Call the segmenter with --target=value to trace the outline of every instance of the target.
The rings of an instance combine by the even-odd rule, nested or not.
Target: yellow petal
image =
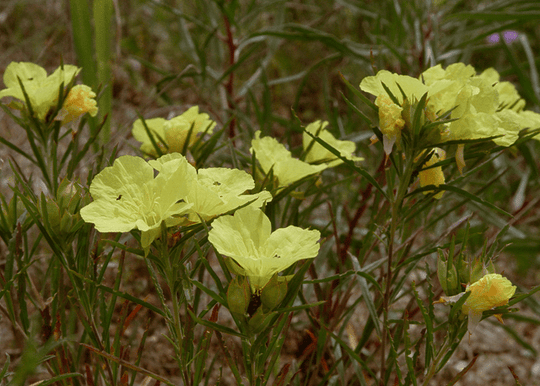
[[[427,168],[446,158],[446,154],[445,151],[439,148],[434,148],[433,153],[429,160],[424,164],[425,168],[419,172],[419,176],[420,184],[423,187],[429,185],[433,185],[438,186],[445,183],[445,179],[444,174],[441,167]],[[434,196],[434,197],[438,199],[442,198],[444,191],[441,191]],[[423,193],[426,195],[434,192],[432,191],[424,191]]]

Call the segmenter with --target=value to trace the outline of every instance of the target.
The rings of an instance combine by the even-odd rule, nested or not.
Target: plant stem
[[[413,154],[407,154],[406,159],[407,161],[399,182],[398,190],[394,199],[391,203],[392,209],[392,214],[388,247],[388,257],[385,283],[386,281],[385,291],[383,299],[383,330],[381,346],[381,371],[380,386],[384,385],[384,381],[386,369],[386,353],[387,333],[390,333],[387,330],[388,312],[390,299],[392,294],[391,288],[394,241],[397,229],[400,222],[400,210],[412,176],[414,160]]]
[[[437,356],[433,361],[427,374],[422,385],[427,386],[432,377],[434,376],[439,363],[443,355],[444,355],[449,342],[449,339],[447,339],[442,346]]]
[[[224,12],[223,18],[227,35],[227,40],[226,40],[229,52],[229,66],[233,66],[235,63],[235,55],[237,46],[234,42],[231,26],[228,17]],[[225,88],[227,92],[228,96],[227,101],[229,111],[234,111],[234,71],[231,71],[228,77],[227,83],[225,84]],[[233,117],[230,122],[229,127],[229,138],[231,138],[234,147],[235,128],[236,124],[236,118]]]

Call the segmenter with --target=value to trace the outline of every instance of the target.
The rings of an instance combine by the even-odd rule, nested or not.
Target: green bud
[[[227,292],[227,297],[228,307],[231,312],[232,313],[241,315],[245,315],[249,304],[251,299],[251,292],[248,280],[243,276],[238,276],[230,282]]]
[[[446,259],[443,254],[443,252],[439,250],[439,256],[437,264],[437,272],[438,278],[442,288],[446,295],[450,296],[461,292],[460,285],[458,278],[458,274],[456,268],[453,264],[449,267]]]
[[[275,274],[262,290],[261,295],[261,299],[262,303],[267,309],[272,310],[276,308],[280,304],[284,298],[287,292],[287,282],[284,280],[280,281],[278,276],[279,275]]]
[[[470,269],[470,279],[469,283],[473,283],[481,279],[485,274],[484,266],[481,260],[476,258],[475,258]]]
[[[448,294],[448,287],[446,279],[447,269],[447,264],[443,257],[441,256],[442,254],[443,253],[439,251],[439,257],[437,261],[437,273],[439,282],[445,294]]]
[[[58,188],[57,194],[55,198],[49,196],[41,195],[40,211],[43,218],[51,233],[61,239],[68,241],[76,232],[82,224],[78,211],[80,207],[84,206],[85,195],[81,185],[75,182],[64,179],[61,183]]]

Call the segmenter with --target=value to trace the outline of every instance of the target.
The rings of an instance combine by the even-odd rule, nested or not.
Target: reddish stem
[[[224,14],[224,22],[227,35],[227,38],[226,42],[229,50],[229,66],[233,66],[235,63],[235,54],[237,46],[234,42],[234,40],[229,20],[226,14]],[[234,107],[234,71],[231,71],[228,77],[227,83],[225,84],[225,88],[227,92],[228,96],[227,101],[229,110],[232,111]],[[237,118],[233,117],[230,122],[229,127],[229,137],[232,141],[234,147],[235,128],[236,124],[236,119]]]

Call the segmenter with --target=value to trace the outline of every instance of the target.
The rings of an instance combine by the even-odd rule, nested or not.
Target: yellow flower
[[[214,129],[216,123],[209,118],[208,114],[203,113],[199,113],[198,106],[193,106],[182,114],[169,120],[158,118],[150,119],[145,121],[156,143],[163,153],[182,153],[189,135],[189,140],[187,147],[191,146],[198,140],[200,136],[210,132]],[[157,152],[148,135],[141,120],[134,121],[132,133],[136,140],[142,142],[141,147],[141,151],[152,156],[157,156]]]
[[[429,185],[438,186],[445,183],[445,178],[441,166],[435,167],[430,167],[438,162],[446,159],[446,155],[445,151],[439,148],[435,148],[431,151],[433,152],[429,160],[423,165],[426,167],[419,172],[419,180],[422,187]],[[444,191],[441,191],[434,196],[437,200],[443,197]],[[423,193],[426,195],[434,192],[432,191],[424,191]]]
[[[468,315],[468,329],[471,334],[481,320],[483,311],[508,304],[509,299],[513,296],[516,290],[516,286],[513,286],[511,282],[500,274],[488,274],[469,286],[466,291],[471,293],[462,307],[462,312]]]
[[[41,120],[45,120],[49,111],[55,107],[58,102],[59,91],[62,84],[65,88],[81,70],[74,65],[64,65],[56,69],[54,73],[47,77],[46,70],[37,64],[25,62],[12,62],[7,67],[3,78],[6,89],[0,91],[0,98],[10,96],[26,103],[25,97],[19,81],[20,80],[29,99],[33,111],[37,118]]]
[[[429,88],[429,95],[428,108],[441,114],[453,108],[450,118],[458,119],[448,124],[446,140],[453,140],[476,139],[497,136],[493,141],[499,146],[510,146],[517,140],[520,128],[518,124],[508,113],[509,101],[519,97],[517,93],[512,93],[508,86],[498,84],[498,74],[492,69],[478,76],[472,66],[461,63],[451,64],[445,70],[439,65],[430,68],[422,73],[420,77]],[[516,100],[519,106],[522,104]]]
[[[375,104],[379,107],[379,126],[383,136],[383,146],[386,154],[390,154],[392,150],[394,143],[400,144],[401,134],[401,130],[406,126],[402,114],[404,99],[403,93],[410,103],[420,100],[424,94],[428,91],[428,87],[419,80],[408,76],[395,74],[385,70],[381,70],[374,76],[367,77],[362,80],[360,87],[362,90],[376,96]],[[384,86],[389,89],[392,94],[400,104],[396,104],[390,97]]]
[[[226,168],[201,168],[197,170],[188,162],[184,156],[178,153],[174,153],[165,155],[148,163],[161,173],[163,164],[172,164],[176,159],[187,165],[184,170],[183,181],[189,184],[189,188],[184,195],[182,200],[191,205],[180,225],[187,225],[204,221],[208,221],[220,215],[234,210],[249,203],[249,206],[259,208],[264,204],[272,200],[272,195],[267,190],[254,194],[244,194],[249,190],[253,189],[255,185],[252,176],[243,170]]]
[[[400,144],[401,135],[401,131],[405,125],[405,122],[401,115],[402,111],[402,107],[392,102],[392,101],[387,95],[380,95],[376,98],[375,103],[379,108],[379,123],[380,129],[383,135],[383,146],[386,154],[390,154],[392,150],[393,146],[396,141]]]
[[[202,168],[197,171],[196,178],[193,179],[191,189],[186,198],[186,202],[193,204],[190,210],[189,219],[192,222],[200,222],[201,217],[205,222],[221,214],[226,213],[251,202],[250,206],[259,208],[264,204],[272,200],[272,194],[265,190],[255,194],[243,194],[248,190],[253,189],[255,186],[252,176],[242,170],[225,168]]]
[[[273,275],[286,269],[299,260],[314,258],[318,255],[320,233],[315,230],[307,230],[294,226],[290,226],[271,232],[271,224],[269,219],[261,210],[248,206],[235,212],[234,216],[222,216],[212,222],[212,228],[209,233],[208,239],[214,246],[218,252],[233,259],[241,268],[237,269],[248,277],[253,293],[257,293],[269,282]]]
[[[360,84],[360,88],[365,92],[367,92],[377,97],[381,95],[389,96],[383,85],[384,84],[398,101],[401,106],[404,99],[401,90],[404,92],[406,97],[411,101],[416,100],[420,100],[424,94],[428,91],[428,87],[419,80],[405,75],[399,75],[385,70],[381,70],[374,76],[365,77]]]
[[[447,303],[445,302],[453,303],[457,302],[466,292],[470,292],[469,296],[462,307],[462,313],[468,315],[468,330],[471,335],[481,320],[483,312],[488,310],[508,304],[510,298],[514,295],[516,288],[508,279],[499,274],[490,273],[485,275],[477,281],[467,286],[466,291],[454,296],[446,297],[443,296],[438,302]]]
[[[310,175],[317,174],[329,166],[325,164],[317,165],[311,165],[306,162],[300,160],[292,157],[291,153],[280,143],[275,139],[271,137],[260,138],[260,131],[256,131],[255,137],[252,141],[251,153],[255,152],[255,155],[261,166],[265,174],[269,174],[271,169],[275,178],[277,179],[279,187],[284,187],[301,179]]]
[[[181,223],[192,205],[184,201],[190,189],[191,183],[188,171],[190,166],[185,158],[172,159],[163,157],[154,161],[147,162],[141,158],[127,155],[115,160],[113,166],[107,167],[95,176],[90,186],[90,192],[94,201],[80,210],[80,215],[87,222],[95,224],[95,228],[101,232],[127,232],[133,229],[141,230],[141,245],[147,253],[151,243],[161,234],[161,224],[163,220],[168,227],[177,225]],[[155,170],[160,172],[155,178]]]
[[[506,81],[499,81],[500,75],[494,68],[488,68],[478,76],[488,81],[498,93],[499,109],[511,109],[517,112],[522,111],[526,103],[518,93],[515,86],[511,83]]]
[[[62,108],[56,118],[62,120],[62,125],[70,122],[88,112],[92,117],[96,116],[98,111],[97,104],[95,100],[96,95],[91,88],[85,85],[75,85],[70,91],[64,101]]]
[[[337,140],[330,132],[325,129],[328,124],[326,121],[322,122],[319,120],[310,124],[305,128],[306,132],[303,133],[303,143],[304,151],[309,150],[304,160],[309,163],[319,163],[324,162],[330,167],[332,167],[342,163],[343,161],[312,138],[307,132],[319,138],[340,152],[340,155],[345,158],[354,161],[360,161],[364,158],[351,155],[356,149],[356,145],[351,141]]]

